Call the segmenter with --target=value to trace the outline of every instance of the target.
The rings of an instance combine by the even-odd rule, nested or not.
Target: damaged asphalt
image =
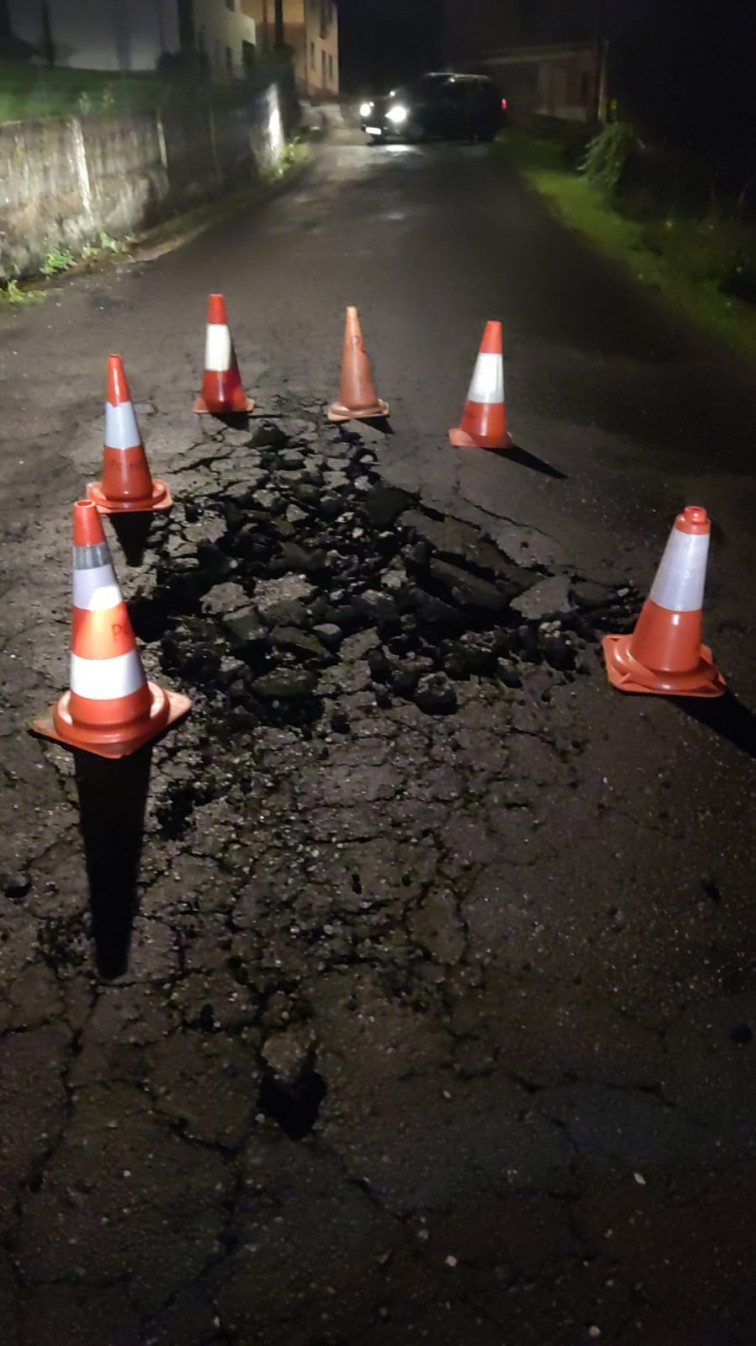
[[[461,466],[441,433],[412,456],[411,436],[370,425],[336,429],[325,420],[326,376],[290,392],[261,370],[256,414],[241,428],[194,423],[186,410],[197,375],[186,354],[169,379],[158,369],[137,409],[153,471],[167,478],[176,504],[168,516],[106,529],[150,678],[193,696],[192,716],[154,748],[104,766],[27,736],[24,723],[66,685],[70,603],[68,509],[96,468],[102,431],[99,393],[77,404],[72,391],[104,377],[79,314],[104,281],[83,278],[62,292],[58,313],[34,315],[1,336],[24,354],[56,341],[73,383],[59,398],[15,417],[3,468],[2,915],[0,922],[0,1312],[3,1346],[402,1346],[417,1341],[474,1346],[744,1346],[754,1340],[756,919],[753,906],[752,741],[746,658],[722,710],[658,698],[621,697],[607,686],[599,649],[603,633],[632,629],[657,553],[636,561],[638,494],[600,499],[603,521],[628,518],[611,561],[602,529],[571,546],[582,516],[559,505],[569,454],[530,438],[542,469],[476,452]],[[717,657],[739,645],[748,614],[725,595],[726,618],[705,617]],[[151,269],[108,282],[119,301],[147,293]],[[64,324],[88,353],[79,365],[59,341]],[[736,534],[728,527],[711,555],[720,568]],[[285,198],[262,220],[286,230]],[[182,252],[157,263],[175,274]]]

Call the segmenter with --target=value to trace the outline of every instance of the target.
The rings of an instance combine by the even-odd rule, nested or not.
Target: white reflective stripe
[[[655,577],[649,597],[659,606],[674,612],[696,611],[702,608],[710,533],[692,534],[673,528]]]
[[[105,445],[110,448],[123,450],[135,447],[140,444],[140,435],[131,401],[117,405],[106,402],[105,407]]]
[[[231,369],[231,340],[229,328],[224,324],[208,324],[206,334],[205,369],[216,372],[225,371]]]
[[[504,385],[503,362],[502,356],[494,353],[479,353],[476,362],[468,394],[467,400],[479,404],[504,403]]]
[[[110,700],[126,696],[138,691],[146,681],[138,651],[134,649],[123,655],[108,659],[97,660],[85,659],[71,652],[70,659],[70,690],[80,696],[94,700]]]
[[[73,607],[84,610],[102,610],[102,608],[114,606],[122,601],[112,565],[106,565],[95,568],[73,570]],[[110,602],[104,602],[101,597],[106,593],[111,595]]]

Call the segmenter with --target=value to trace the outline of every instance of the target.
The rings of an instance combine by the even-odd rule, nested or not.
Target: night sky
[[[444,0],[338,0],[340,44],[340,67],[342,87],[347,93],[380,92],[408,77],[441,64],[443,52],[442,16]]]

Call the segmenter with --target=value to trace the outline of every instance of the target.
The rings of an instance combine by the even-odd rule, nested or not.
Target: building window
[[[229,75],[233,75],[233,56],[232,49],[227,45],[225,49],[226,61],[226,68]]]
[[[330,83],[334,82],[333,81],[333,56],[329,52],[328,59],[328,78]]]
[[[310,65],[313,70],[316,64],[315,59],[315,43],[311,41],[310,44]]]

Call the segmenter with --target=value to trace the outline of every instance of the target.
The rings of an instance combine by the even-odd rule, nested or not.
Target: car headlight
[[[404,105],[397,104],[388,110],[386,115],[388,120],[395,125],[403,124],[407,119],[409,114],[407,109]]]
[[[374,107],[373,102],[366,101],[361,104],[359,110],[360,116],[367,117]]]

